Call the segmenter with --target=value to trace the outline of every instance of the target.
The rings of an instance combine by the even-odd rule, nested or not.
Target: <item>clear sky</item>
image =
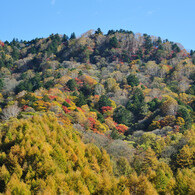
[[[66,34],[69,36],[73,31],[78,36],[91,29],[97,29],[99,26],[105,34],[110,28],[115,30],[120,29],[131,30],[135,33],[138,32],[161,37],[168,40],[181,43],[186,49],[191,49],[195,50],[195,0],[112,0],[34,0],[0,0],[0,40],[4,41],[6,40],[11,41],[14,37],[19,39],[30,40],[39,37],[46,37],[53,33]]]

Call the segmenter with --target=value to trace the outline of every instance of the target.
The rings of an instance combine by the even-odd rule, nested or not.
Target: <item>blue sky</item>
[[[0,14],[0,40],[12,40],[14,37],[19,39],[28,40],[38,37],[46,37],[53,33],[66,34],[69,36],[73,31],[78,36],[91,29],[97,29],[99,26],[105,34],[110,29],[120,29],[131,30],[134,32],[146,33],[150,35],[160,36],[164,39],[180,43],[187,49],[191,49],[195,50],[195,0],[125,0],[45,0],[1,0],[0,5],[1,9]]]

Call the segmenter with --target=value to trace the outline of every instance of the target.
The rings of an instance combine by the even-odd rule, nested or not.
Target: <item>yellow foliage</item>
[[[44,83],[45,83],[51,80],[51,81],[55,79],[54,78],[53,76],[45,78],[44,79]]]
[[[178,108],[178,104],[176,100],[170,96],[166,95],[162,96],[166,99],[163,103],[161,107],[162,110],[164,114],[169,115],[175,115]]]
[[[191,101],[191,99],[189,95],[185,93],[180,93],[179,95],[179,99],[186,104],[189,104]]]
[[[78,107],[74,106],[71,106],[69,107],[68,108],[68,109],[73,111],[74,110]]]
[[[55,84],[54,87],[60,89],[61,88],[62,90],[63,86],[64,85],[59,84]]]
[[[67,75],[63,76],[60,78],[56,80],[56,82],[62,85],[66,84],[71,78],[70,76],[65,76]]]
[[[86,112],[90,112],[89,106],[87,104],[82,106],[81,105],[82,110],[84,110]]]
[[[85,112],[85,116],[88,118],[92,118],[97,119],[97,113],[95,112],[88,112],[90,113]]]
[[[90,84],[88,85],[93,86],[97,84],[97,81],[91,77],[87,75],[83,75],[82,77],[85,83]]]
[[[4,101],[2,100],[4,99],[2,94],[0,92],[0,102]]]
[[[95,127],[99,132],[103,133],[107,131],[107,128],[98,120],[96,120]]]
[[[114,109],[117,107],[115,101],[114,101],[110,99],[111,103],[111,107]]]
[[[58,106],[60,108],[63,106],[59,103],[60,102],[54,101],[50,104],[53,105]]]
[[[63,95],[62,91],[61,91],[57,88],[52,88],[50,89],[49,89],[48,93],[53,96],[62,96]]]
[[[28,195],[32,194],[30,192],[30,187],[28,185],[21,181],[19,181],[18,176],[17,178],[16,174],[13,174],[11,177],[11,178],[8,184],[7,185],[6,194],[15,194]]]
[[[29,100],[27,100],[21,99],[20,102],[23,106],[24,105],[28,104]]]
[[[143,92],[145,95],[149,95],[149,94],[151,91],[151,89],[147,88],[143,90]]]
[[[185,120],[181,117],[177,117],[176,122],[176,124],[180,126],[181,127],[183,127],[185,124]]]
[[[77,123],[84,124],[87,119],[84,113],[82,112],[71,112],[70,114],[73,118],[73,122]]]
[[[13,101],[9,101],[7,105],[7,106],[9,105],[13,105],[17,102]]]
[[[120,84],[116,83],[116,80],[112,78],[108,78],[106,81],[106,87],[108,91],[115,91],[119,90],[119,85]]]
[[[115,128],[117,126],[113,123],[115,123],[113,120],[113,118],[109,117],[105,119],[105,124],[110,128],[108,129],[112,129],[111,130]]]
[[[10,178],[10,176],[9,172],[4,164],[0,169],[0,179],[4,181],[5,183],[6,184],[7,184]]]
[[[64,98],[58,96],[55,98],[57,99],[55,100],[61,104],[64,102]]]
[[[51,104],[48,102],[46,102],[42,100],[39,100],[33,103],[33,105],[34,105],[36,110],[39,111],[45,111],[49,108]]]

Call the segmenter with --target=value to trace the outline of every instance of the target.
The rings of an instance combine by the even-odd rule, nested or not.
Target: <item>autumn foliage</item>
[[[53,34],[46,38],[37,38],[30,41],[19,41],[15,39],[10,42],[0,43],[0,193],[5,194],[137,194],[163,194],[195,194],[195,174],[194,170],[195,160],[195,69],[195,51],[191,50],[189,54],[181,44],[157,37],[124,30],[110,30],[105,35],[100,28],[96,31],[91,30],[78,37],[73,32],[70,37],[66,35]]]

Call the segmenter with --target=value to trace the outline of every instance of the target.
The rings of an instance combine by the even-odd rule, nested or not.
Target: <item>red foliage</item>
[[[99,98],[101,96],[97,95],[94,95],[94,98]]]
[[[71,100],[69,99],[65,99],[65,100],[69,105],[71,102]]]
[[[179,125],[175,125],[174,128],[174,132],[179,132],[180,128],[180,126]]]
[[[63,109],[65,113],[69,113],[70,111],[66,106],[62,106]]]
[[[96,122],[94,118],[90,117],[88,119],[92,124],[96,124],[94,123]]]
[[[23,111],[24,109],[24,111],[30,106],[24,105],[22,108]]]
[[[169,70],[173,69],[174,68],[169,65],[165,65],[169,68]]]
[[[95,128],[93,128],[93,132],[96,133],[98,133],[98,130]]]
[[[117,126],[117,124],[118,123],[114,122],[114,125]]]
[[[4,42],[0,41],[0,46],[4,47]]]
[[[96,122],[94,118],[90,117],[88,119],[90,123],[90,126],[93,131],[95,130],[95,124]]]
[[[69,92],[71,90],[66,86],[64,86],[64,90],[65,92]]]
[[[56,98],[58,97],[56,96],[51,96],[50,94],[49,99],[52,100]]]
[[[113,110],[112,109],[112,107],[108,106],[104,106],[101,108],[103,113],[105,112]]]
[[[86,47],[88,48],[88,50],[93,52],[93,50],[90,46]]]
[[[118,133],[123,133],[124,134],[128,129],[128,127],[124,125],[120,124],[115,128],[120,132]]]
[[[85,112],[82,108],[78,107],[77,108],[78,110],[84,112]]]
[[[76,81],[78,85],[82,86],[83,84],[82,80],[78,78],[75,78],[75,82]]]

